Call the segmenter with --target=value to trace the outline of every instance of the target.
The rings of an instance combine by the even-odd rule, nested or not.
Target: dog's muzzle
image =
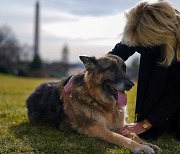
[[[122,80],[116,83],[107,82],[105,85],[106,85],[105,88],[106,91],[118,102],[119,106],[124,107],[126,106],[127,102],[127,97],[125,93],[125,91],[127,91],[131,89],[134,85],[134,83],[130,80]]]
[[[131,89],[134,85],[134,83],[130,80],[126,80],[122,81],[124,84],[124,90],[128,90],[127,91]]]

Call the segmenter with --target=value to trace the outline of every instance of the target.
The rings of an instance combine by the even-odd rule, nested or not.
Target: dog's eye
[[[110,66],[109,68],[108,66],[108,70],[113,71],[115,70],[115,67],[114,66]]]

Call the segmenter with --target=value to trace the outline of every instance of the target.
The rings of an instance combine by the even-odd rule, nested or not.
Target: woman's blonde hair
[[[163,0],[160,0],[156,2],[141,2],[127,12],[125,13],[127,21],[124,30],[121,42],[122,42],[130,46],[135,46],[139,45],[146,46],[152,46],[161,45],[164,47],[162,60],[160,62],[161,65],[167,66],[171,65],[171,64],[174,59],[178,61],[180,61],[180,13],[171,5],[167,2]]]

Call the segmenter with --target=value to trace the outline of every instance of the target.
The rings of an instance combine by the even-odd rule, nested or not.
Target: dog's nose
[[[124,80],[125,91],[126,90],[130,90],[134,85],[134,83],[130,80]]]

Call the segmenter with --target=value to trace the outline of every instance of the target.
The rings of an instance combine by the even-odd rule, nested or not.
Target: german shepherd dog
[[[55,82],[43,83],[31,94],[27,100],[28,116],[31,123],[38,124],[49,124],[64,130],[71,128],[79,133],[85,134],[90,137],[95,137],[118,145],[129,149],[135,153],[144,153],[151,154],[160,149],[156,146],[145,142],[133,134],[128,137],[126,137],[116,133],[117,129],[124,125],[125,125],[125,113],[126,97],[125,90],[130,90],[134,84],[129,78],[126,73],[126,65],[120,57],[110,54],[108,54],[98,59],[94,57],[80,56],[81,61],[85,64],[85,70],[69,79],[65,79]]]

